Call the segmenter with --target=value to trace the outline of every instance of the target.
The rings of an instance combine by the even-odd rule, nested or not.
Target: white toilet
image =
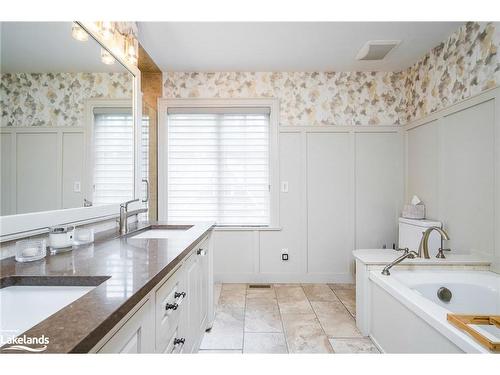
[[[434,226],[441,228],[442,227],[442,223],[438,221],[422,220],[399,218],[399,248],[408,248],[409,250],[418,251],[419,246],[422,234],[428,228]],[[429,238],[429,253],[430,257],[434,257],[441,246],[441,241],[439,233],[433,230]]]

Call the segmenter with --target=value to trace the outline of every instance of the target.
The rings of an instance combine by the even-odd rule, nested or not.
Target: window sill
[[[216,226],[212,229],[215,231],[280,231],[283,229],[280,227],[264,226],[260,227],[256,226],[255,227],[249,226]]]

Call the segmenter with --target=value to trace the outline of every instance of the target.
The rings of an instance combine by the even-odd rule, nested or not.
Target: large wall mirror
[[[137,135],[147,136],[141,128],[138,132],[134,125],[134,75],[77,24],[70,22],[1,22],[0,27],[1,44],[0,95],[1,121],[0,135],[1,159],[1,187],[0,216],[5,216],[119,203],[142,195],[135,177],[140,176],[136,164],[149,164],[140,160],[142,154],[135,148]]]

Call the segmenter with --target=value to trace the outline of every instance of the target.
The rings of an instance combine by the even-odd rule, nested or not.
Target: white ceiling
[[[410,66],[432,48],[444,40],[462,24],[458,22],[283,22],[240,22],[236,23],[222,22],[139,22],[139,38],[141,43],[162,71],[324,71],[400,71]],[[369,40],[402,40],[401,44],[380,62],[356,61],[355,57],[360,48]]]
[[[0,66],[3,73],[27,72],[47,73],[52,72],[126,72],[125,68],[117,62],[112,65],[104,65],[100,59],[100,45],[91,38],[85,42],[81,42],[72,38],[71,34],[72,22],[1,22],[1,62]]]

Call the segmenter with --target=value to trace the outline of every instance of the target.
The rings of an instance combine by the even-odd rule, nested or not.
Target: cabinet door
[[[195,351],[198,344],[200,334],[199,332],[201,311],[200,298],[201,292],[200,287],[201,283],[200,266],[200,259],[195,250],[195,252],[187,259],[185,266],[186,288],[187,292],[186,301],[187,305],[185,314],[183,314],[184,324],[181,332],[186,335],[185,351],[189,353]]]
[[[199,269],[200,275],[199,279],[200,299],[200,312],[199,321],[200,325],[199,327],[201,334],[201,336],[207,327],[208,305],[209,301],[209,250],[208,241],[203,241],[203,243],[201,244],[197,253],[199,264]]]
[[[154,353],[154,321],[152,318],[152,310],[151,301],[147,300],[138,311],[134,313],[127,321],[98,352],[103,353]]]

